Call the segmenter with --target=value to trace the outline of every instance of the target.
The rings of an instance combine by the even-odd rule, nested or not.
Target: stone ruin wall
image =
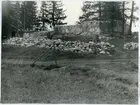
[[[70,35],[83,35],[85,36],[90,35],[88,36],[92,35],[95,35],[100,33],[99,24],[97,21],[86,21],[84,22],[79,25],[71,25],[59,26],[55,27],[55,31],[61,34]]]
[[[71,25],[57,26],[55,29],[55,31],[59,32],[60,34],[69,35],[69,36],[72,35],[78,35],[89,36],[87,35],[91,36],[94,36],[101,33],[106,36],[107,34],[107,37],[110,33],[108,26],[108,25],[103,26],[105,27],[104,30],[101,31],[99,28],[99,22],[97,21],[86,21],[84,22],[79,25]],[[118,33],[116,32],[121,33],[122,31],[122,27],[121,23],[117,22],[117,24],[115,28],[114,29],[115,33]],[[128,33],[128,29],[129,27],[126,23],[125,28],[125,33]]]

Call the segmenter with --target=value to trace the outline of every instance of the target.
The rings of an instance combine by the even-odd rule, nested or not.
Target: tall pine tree
[[[37,6],[35,1],[24,1],[23,3],[22,1],[21,8],[21,19],[23,26],[22,25],[23,29],[28,30],[32,30],[34,25],[38,24],[36,23],[37,21]]]
[[[12,15],[14,15],[10,18],[12,18],[11,25],[12,30],[14,30],[15,31],[17,36],[19,36],[19,32],[21,31],[22,25],[21,21],[20,18],[21,20],[20,13],[21,15],[20,7],[20,3],[21,2],[17,1],[11,6],[13,6],[11,10],[12,11]]]
[[[41,17],[42,15],[41,19],[43,23],[43,27],[45,23],[47,23],[53,27],[55,27],[57,25],[63,25],[68,23],[64,23],[63,20],[65,20],[67,16],[65,14],[65,10],[63,10],[63,5],[61,1],[43,1],[42,3],[41,10],[41,15],[42,13]]]
[[[10,17],[11,13],[11,5],[12,5],[10,1],[2,1],[2,39],[6,39],[6,38],[10,37],[11,29],[10,25],[11,23]]]
[[[20,2],[18,1],[3,1],[2,4],[2,39],[17,35],[19,35],[19,31],[21,30],[21,26],[20,13],[21,13],[20,10]]]
[[[85,1],[82,8],[83,14],[83,15],[79,17],[80,22],[85,21],[92,21],[94,20],[99,21],[99,28],[100,28],[102,32],[106,32],[106,31],[110,33],[114,33],[114,28],[115,28],[118,21],[122,19],[122,16],[120,8],[121,4],[121,2],[103,2],[97,1],[99,2],[95,1]]]
[[[96,1],[86,1],[83,3],[82,12],[83,12],[82,16],[79,17],[80,22],[85,21],[99,20],[99,15],[101,14],[98,14],[102,12],[100,12],[101,10],[99,9],[101,9],[100,5],[101,7],[101,3]]]
[[[121,25],[122,20],[121,22],[122,18],[121,8],[120,10],[121,7],[121,4],[123,3],[120,2],[104,2],[103,4],[103,8],[102,17],[103,17],[105,21],[103,22],[107,27],[108,25],[108,30],[111,34],[112,36],[114,32],[114,30],[119,22]]]

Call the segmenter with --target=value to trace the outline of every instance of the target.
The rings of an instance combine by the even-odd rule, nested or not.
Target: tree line
[[[36,26],[37,27],[41,26],[40,30],[44,30],[45,28],[45,24],[47,24],[51,26],[49,27],[54,27],[57,25],[61,25],[68,24],[64,22],[64,21],[67,17],[65,13],[66,9],[65,11],[63,7],[64,6],[62,2],[60,1],[42,1],[41,3],[40,12],[37,8],[37,3],[34,1],[3,1],[2,4],[2,39],[4,39],[12,36],[16,36],[27,31],[33,30]],[[120,32],[121,34],[125,34],[125,30],[126,26],[130,26],[129,27],[127,34],[132,34],[132,23],[138,19],[135,15],[134,17],[134,12],[138,9],[135,5],[134,1],[132,1],[130,9],[125,5],[129,5],[130,2],[125,1],[119,2],[113,2],[93,1],[85,1],[83,4],[82,10],[82,14],[79,18],[78,24],[80,24],[84,21],[91,21],[96,20],[94,21],[99,21],[99,26],[100,30],[104,33],[104,32],[111,33],[112,37],[116,30],[118,23],[121,28]],[[128,12],[129,10],[130,14],[129,16]]]
[[[106,32],[107,29],[107,33],[109,32],[113,36],[114,33],[116,32],[115,29],[117,26],[118,23],[120,28],[121,26],[121,30],[117,31],[118,32],[122,34],[125,34],[125,30],[126,26],[129,26],[127,34],[131,35],[132,33],[132,22],[134,22],[138,20],[138,17],[134,16],[134,12],[139,9],[136,7],[134,1],[130,2],[125,1],[119,2],[110,2],[94,1],[86,1],[83,3],[82,12],[83,14],[79,18],[78,24],[82,23],[82,21],[91,21],[96,20],[94,21],[99,21],[99,28],[100,28],[102,32]],[[128,5],[131,5],[131,7],[128,7]],[[130,14],[127,13],[129,12]]]
[[[63,3],[60,1],[42,1],[41,4],[40,11],[38,11],[37,4],[35,1],[3,1],[2,4],[2,39],[8,38],[12,36],[17,36],[20,34],[25,32],[26,31],[30,31],[37,27],[42,26],[38,29],[43,30],[44,30],[45,24],[47,24],[54,28],[55,25],[59,25],[68,24],[63,22],[63,21],[67,16],[65,15],[65,11],[63,8]]]

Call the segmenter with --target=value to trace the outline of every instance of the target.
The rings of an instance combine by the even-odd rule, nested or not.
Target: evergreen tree
[[[81,22],[86,21],[98,21],[99,23],[99,27],[101,30],[101,25],[102,17],[101,19],[102,11],[102,2],[98,1],[86,1],[83,3],[82,12],[83,12],[82,16],[79,17],[80,22],[76,22],[79,24],[81,24]]]
[[[16,1],[17,2],[13,1],[3,1],[2,4],[2,39],[7,38],[13,36],[15,36],[17,32],[17,35],[19,35],[19,32],[21,29],[20,13],[20,2]]]
[[[134,1],[132,1],[132,5],[130,18],[130,19],[129,32],[128,32],[131,36],[132,32],[132,22],[134,18],[136,19],[133,14],[134,14],[134,4],[135,6]]]
[[[22,1],[21,8],[21,19],[23,26],[22,26],[24,30],[32,30],[34,25],[38,24],[37,23],[37,9],[36,2],[34,1],[24,1],[23,3]]]
[[[130,2],[123,1],[123,6],[124,6],[122,10],[123,10],[123,16],[124,14],[123,19],[125,22],[123,23],[129,25],[128,33],[127,34],[131,35],[132,33],[132,24],[134,24],[138,19],[139,18],[135,16],[134,13],[135,12],[138,10],[138,6],[137,8],[134,1]],[[126,5],[130,5],[131,2],[132,4],[131,3],[132,6],[130,8],[125,6]],[[123,30],[125,26],[126,25],[124,25]],[[129,14],[130,11],[130,16]]]
[[[95,1],[97,2],[93,1],[86,1],[83,3],[82,12],[83,12],[82,16],[79,17],[80,22],[85,21],[99,20],[99,15],[101,14],[99,14],[101,10],[100,11],[100,7],[101,9],[100,4],[101,6],[100,2]]]
[[[2,1],[2,39],[5,39],[11,36],[9,35],[11,31],[11,28],[9,24],[11,24],[10,18],[11,8],[11,2],[9,1]]]
[[[21,18],[20,15],[21,14],[20,7],[20,2],[17,1],[13,3],[15,4],[12,5],[12,10],[11,8],[12,13],[11,18],[11,26],[12,30],[14,30],[19,37],[19,31],[21,30],[22,26],[22,24],[20,18]]]
[[[41,8],[41,12],[42,16],[41,19],[43,23],[43,27],[45,23],[47,23],[51,25],[53,27],[55,27],[57,25],[63,25],[68,23],[64,23],[63,20],[65,20],[66,17],[65,12],[63,9],[63,5],[61,1],[43,1],[42,4]]]
[[[122,2],[103,2],[97,1],[99,2],[95,1],[97,2],[93,1],[88,1],[84,2],[82,9],[83,13],[83,15],[79,17],[80,22],[85,21],[90,21],[94,20],[99,21],[99,27],[101,30],[103,32],[107,30],[112,33],[114,33],[114,29],[116,26],[117,22],[121,20],[122,18],[121,9],[120,11],[121,3]]]
[[[132,4],[132,8],[128,8],[128,7],[124,5],[128,5],[129,2],[124,1],[122,2],[105,2],[89,1],[85,1],[82,8],[83,13],[82,16],[79,17],[80,22],[76,22],[79,24],[83,21],[90,21],[94,20],[99,21],[99,27],[101,31],[101,32],[106,33],[106,32],[111,34],[113,37],[113,33],[115,32],[124,34],[125,28],[126,28],[125,26],[129,24],[127,23],[131,23],[129,25],[129,32],[127,33],[131,34],[132,23],[138,19],[137,17],[133,15],[133,11],[134,13],[138,8],[133,4],[135,4],[133,0]],[[132,12],[131,13],[131,14],[129,17],[128,11]],[[118,28],[121,26],[122,26],[122,28]],[[130,22],[127,21],[130,20]]]
[[[47,9],[46,6],[46,2],[44,1],[42,1],[41,10],[41,14],[40,18],[43,24],[42,26],[45,27],[45,25],[46,19],[45,21],[46,17],[46,13],[45,10]]]
[[[123,16],[122,23],[122,33],[124,36],[125,26],[125,16],[124,18],[125,12],[125,1],[123,1],[122,8],[122,18]]]
[[[121,23],[123,21],[120,21],[124,18],[122,18],[121,7],[122,2],[104,2],[103,5],[103,9],[102,16],[104,19],[103,25],[104,23],[106,27],[107,25],[108,27],[109,30],[108,30],[111,34],[112,36],[114,32],[114,30],[116,27],[117,23]]]

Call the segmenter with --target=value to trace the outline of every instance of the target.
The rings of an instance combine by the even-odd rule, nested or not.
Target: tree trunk
[[[42,27],[43,29],[45,25],[44,18],[44,9],[43,12],[43,27]]]
[[[101,2],[99,0],[99,28],[101,31]]]
[[[55,26],[55,22],[54,15],[55,7],[55,3],[56,2],[52,1],[53,6],[52,10],[53,8],[52,19],[52,25],[54,29]]]
[[[124,35],[125,27],[125,19],[124,15],[125,9],[124,11],[125,7],[125,1],[123,1],[123,13],[122,26],[122,35]]]
[[[19,32],[19,24],[17,24],[17,37],[20,37]]]
[[[25,31],[25,0],[24,2],[24,33]]]
[[[131,14],[130,22],[129,31],[129,35],[133,34],[132,33],[131,29],[132,31],[132,22],[134,9],[134,1],[132,1],[132,5]]]
[[[115,36],[114,35],[114,19],[112,17],[111,22],[111,37]]]
[[[112,6],[112,11],[111,24],[111,37],[115,36],[114,35],[114,5],[112,5],[113,7]]]

